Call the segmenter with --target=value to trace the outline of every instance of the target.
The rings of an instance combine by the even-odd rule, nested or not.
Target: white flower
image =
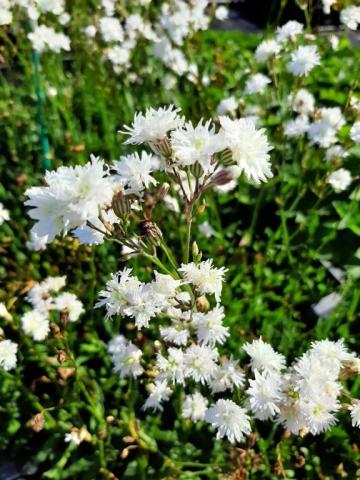
[[[336,0],[322,0],[323,12],[328,15],[331,11],[331,7],[336,3]]]
[[[30,217],[38,221],[31,230],[40,237],[48,235],[48,241],[53,240],[55,236],[62,232],[66,233],[70,230],[85,225],[87,221],[98,215],[99,208],[104,208],[110,204],[113,196],[113,187],[104,170],[104,162],[91,155],[91,161],[83,166],[69,167],[60,167],[56,171],[46,172],[45,179],[47,186],[29,188],[25,193],[29,199],[24,204],[34,207],[29,213]]]
[[[3,221],[8,221],[10,219],[10,215],[8,210],[4,208],[3,204],[0,201],[0,225],[1,225],[5,222]]]
[[[16,352],[17,354],[18,345],[10,340],[0,340],[0,367],[7,371],[8,371],[16,367],[17,361]]]
[[[266,62],[269,58],[278,56],[279,52],[280,54],[281,47],[277,41],[275,40],[263,40],[258,46],[255,52],[255,57],[257,61],[261,63]]]
[[[176,297],[177,289],[181,286],[182,282],[181,280],[177,280],[173,278],[169,275],[159,273],[158,271],[154,270],[155,280],[151,284],[153,292],[157,293],[159,295],[163,295],[166,299],[170,299]]]
[[[303,33],[303,25],[296,21],[288,21],[287,23],[282,26],[277,28],[276,32],[277,34],[276,40],[279,42],[283,42],[289,40],[290,40],[294,41],[297,35]]]
[[[357,144],[360,144],[360,121],[356,121],[351,128],[350,132],[350,136],[353,141]]]
[[[116,173],[114,180],[120,182],[122,186],[129,188],[131,193],[137,193],[142,192],[144,188],[148,188],[152,185],[156,185],[157,181],[150,175],[154,170],[154,156],[142,150],[140,157],[137,152],[125,156],[121,156],[119,160],[113,162],[112,167]]]
[[[208,400],[204,397],[198,392],[195,392],[194,394],[186,396],[183,403],[182,414],[183,418],[188,418],[194,421],[204,420],[206,411],[207,410]]]
[[[35,27],[34,31],[28,34],[28,37],[32,44],[34,49],[42,52],[47,49],[48,49],[58,54],[61,50],[70,51],[70,40],[67,36],[62,33],[58,33],[50,27],[44,25],[40,25]]]
[[[119,352],[125,347],[127,343],[127,340],[123,335],[119,334],[115,336],[108,342],[107,351],[111,354],[113,354]]]
[[[331,108],[322,108],[319,110],[320,118],[310,125],[308,130],[308,134],[310,138],[311,142],[319,145],[324,148],[328,148],[329,146],[337,142],[336,135],[337,131],[345,124],[345,120],[343,116],[339,107],[333,107]]]
[[[184,354],[181,349],[177,348],[170,347],[167,352],[169,356],[165,357],[159,353],[157,356],[156,365],[157,369],[161,372],[158,378],[165,379],[170,382],[179,384],[183,384],[184,382],[185,367],[184,360]]]
[[[229,335],[229,328],[223,326],[222,322],[225,316],[223,307],[218,305],[214,309],[205,313],[194,313],[192,322],[196,329],[197,338],[200,344],[214,347],[216,343],[223,344]]]
[[[272,177],[271,166],[269,161],[270,157],[268,153],[272,148],[269,144],[264,129],[257,130],[253,121],[246,119],[239,119],[233,120],[228,117],[220,117],[220,122],[225,143],[232,153],[233,159],[245,174],[249,180],[253,180],[255,183],[259,183]]]
[[[280,403],[282,397],[281,392],[282,383],[280,374],[274,373],[270,373],[266,371],[261,373],[255,369],[255,379],[249,379],[250,386],[246,392],[249,398],[250,407],[256,418],[263,420],[270,419],[280,412],[278,404]]]
[[[221,150],[222,150],[222,144],[220,140],[219,135],[215,133],[215,128],[210,120],[205,123],[201,120],[195,128],[191,122],[187,122],[183,128],[175,130],[171,132],[171,144],[175,157],[175,162],[183,166],[192,165],[198,162],[203,168],[206,173],[211,169],[211,163],[213,154]]]
[[[341,10],[340,15],[340,21],[348,28],[352,30],[357,30],[357,28],[360,23],[360,8],[359,6],[355,6],[353,5]]]
[[[210,387],[213,394],[223,392],[227,390],[233,391],[234,388],[238,388],[243,386],[244,384],[245,375],[238,365],[238,361],[234,360],[231,358],[224,361],[217,367],[213,377],[209,383],[209,387]]]
[[[11,24],[12,20],[12,15],[11,11],[5,8],[1,7],[1,4],[0,6],[0,26],[8,25]]]
[[[351,173],[347,170],[343,168],[340,168],[330,174],[327,180],[328,183],[333,187],[336,192],[340,192],[346,190],[351,183],[352,181]]]
[[[223,280],[227,269],[223,267],[219,268],[213,267],[213,259],[209,259],[196,264],[193,262],[187,264],[183,264],[179,270],[183,275],[186,281],[194,285],[200,294],[214,294],[217,302],[220,300]]]
[[[105,42],[109,43],[110,42],[122,42],[124,38],[124,34],[123,29],[118,19],[114,17],[103,17],[100,19],[99,26],[100,32]]]
[[[333,145],[326,150],[325,156],[325,160],[327,161],[331,161],[338,158],[345,158],[349,155],[348,154],[344,148],[339,145]]]
[[[302,46],[298,47],[298,49],[291,53],[291,60],[288,64],[288,70],[292,73],[297,76],[307,75],[315,66],[320,64],[320,57],[316,47],[312,45],[308,46]]]
[[[244,409],[234,403],[233,401],[229,400],[220,399],[206,411],[205,417],[205,421],[209,423],[217,429],[217,439],[227,437],[231,443],[241,442],[245,439],[245,435],[248,435],[251,431],[249,418]]]
[[[329,148],[332,144],[336,143],[337,139],[336,134],[337,134],[336,130],[332,127],[326,122],[319,120],[309,125],[307,133],[310,139],[311,143],[317,144],[324,148]]]
[[[261,337],[257,340],[255,340],[251,343],[247,343],[243,345],[243,348],[247,354],[252,358],[250,362],[252,370],[257,370],[261,372],[278,372],[282,370],[285,366],[285,360],[284,356],[276,352],[270,344],[264,342]]]
[[[154,411],[158,410],[162,411],[163,409],[161,402],[169,400],[169,396],[171,395],[172,391],[168,386],[166,381],[157,381],[154,383],[149,385],[150,394],[142,408],[144,410],[152,408]]]
[[[144,373],[140,363],[142,355],[141,350],[121,336],[118,336],[109,341],[108,350],[111,355],[114,366],[114,370],[121,378],[126,377],[131,377],[135,378]]]
[[[179,346],[184,346],[187,344],[190,334],[189,330],[180,322],[173,322],[172,326],[166,327],[160,327],[160,333],[162,338],[167,342],[172,343]]]
[[[167,107],[162,107],[156,110],[152,108],[146,109],[145,114],[136,112],[132,126],[124,126],[125,131],[121,132],[130,136],[124,143],[127,144],[141,144],[147,142],[156,143],[162,140],[166,137],[168,132],[177,128],[181,128],[184,122],[183,118],[179,116],[180,108],[175,108],[172,104]]]
[[[216,109],[216,111],[217,115],[234,114],[238,107],[238,102],[233,96],[221,100]]]
[[[339,408],[339,404],[328,403],[326,399],[321,398],[319,399],[314,399],[302,405],[302,413],[306,419],[308,428],[310,432],[314,435],[321,433],[327,430],[337,422],[336,418],[334,414]]]
[[[259,93],[263,93],[265,90],[266,85],[267,85],[272,82],[271,81],[267,76],[260,73],[251,76],[246,82],[245,89],[245,93],[250,94]]]
[[[130,49],[120,45],[116,45],[106,50],[106,57],[113,65],[114,70],[116,73],[120,73],[123,67],[129,64],[130,58]]]
[[[339,107],[333,107],[329,108],[321,108],[320,110],[321,120],[336,130],[338,130],[343,126],[346,124],[345,119]]]
[[[143,284],[135,277],[131,277],[131,269],[125,269],[117,274],[112,274],[111,279],[107,282],[106,289],[100,292],[100,297],[104,297],[95,305],[96,308],[105,306],[107,311],[106,316],[108,318],[118,314],[124,316],[134,317],[137,328],[147,327],[151,318],[155,316],[165,309],[169,307],[171,299],[166,298],[165,295],[157,293],[152,284]]]
[[[228,8],[223,5],[221,5],[215,9],[215,18],[220,21],[223,21],[228,18],[229,14],[229,12]]]
[[[352,404],[349,407],[349,409],[352,421],[352,426],[356,427],[360,427],[360,401],[358,400],[353,400]]]
[[[49,319],[45,316],[43,312],[36,310],[31,310],[33,311],[26,312],[21,318],[22,327],[26,334],[30,336],[37,341],[41,341],[45,339],[48,335],[50,328]]]
[[[2,318],[6,320],[6,321],[10,321],[12,320],[12,316],[7,309],[6,306],[3,302],[0,302],[0,318]]]
[[[55,300],[54,304],[56,309],[63,311],[67,311],[69,317],[69,321],[74,322],[78,320],[80,316],[84,311],[83,305],[81,301],[77,299],[76,295],[71,293],[65,292],[58,296]]]
[[[92,39],[96,36],[97,30],[95,26],[93,25],[89,25],[83,29],[84,34],[89,38]]]
[[[185,365],[185,373],[187,377],[191,377],[195,382],[199,382],[203,384],[206,382],[210,381],[216,369],[216,360],[218,355],[217,351],[213,349],[206,346],[202,346],[194,344],[187,348],[184,355]]]
[[[302,115],[307,115],[313,112],[315,105],[315,101],[314,97],[308,90],[304,89],[300,89],[293,95],[289,95],[289,100],[294,111]]]
[[[66,284],[66,276],[57,276],[55,277],[47,277],[45,281],[41,282],[43,286],[50,291],[55,292],[57,292],[63,288]]]
[[[28,293],[26,298],[29,302],[33,306],[35,310],[39,310],[43,312],[47,317],[47,313],[53,306],[53,300],[49,293],[49,289],[45,282],[41,282],[43,283],[38,283],[33,286]]]
[[[309,127],[309,121],[307,116],[305,115],[299,115],[296,119],[289,121],[285,123],[284,131],[284,135],[290,138],[297,138],[303,136],[307,131]]]

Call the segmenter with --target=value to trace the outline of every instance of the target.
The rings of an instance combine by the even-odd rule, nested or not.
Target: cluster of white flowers
[[[324,148],[323,158],[336,166],[337,170],[333,169],[325,178],[325,182],[332,186],[336,192],[340,192],[348,188],[352,181],[351,172],[345,168],[338,168],[344,158],[348,157],[348,150],[355,144],[360,144],[360,124],[358,120],[357,99],[353,96],[350,101],[351,109],[355,115],[355,121],[351,127],[349,137],[345,142],[342,140],[343,128],[346,124],[346,119],[340,107],[317,106],[313,94],[304,87],[295,87],[294,91],[288,96],[288,103],[297,116],[284,122],[283,132],[286,138],[293,139],[306,139],[312,146]],[[266,63],[271,77],[276,83],[280,80],[274,77],[274,68],[281,64],[286,65],[288,70],[296,76],[306,76],[314,67],[320,63],[320,57],[316,47],[310,44],[299,44],[303,42],[311,42],[316,38],[312,35],[305,35],[303,26],[294,20],[277,29],[276,38],[264,40],[256,49],[255,58],[259,63]],[[254,92],[259,93],[263,91],[266,84],[270,84],[270,79],[262,73],[252,74],[246,83],[244,93]],[[243,111],[246,103],[241,99]],[[329,7],[335,2],[325,2]],[[278,90],[277,84],[273,87]],[[274,92],[278,96],[278,92]]]
[[[360,361],[355,354],[348,352],[342,340],[336,342],[325,340],[314,342],[308,351],[287,368],[284,356],[276,352],[271,345],[260,339],[243,345],[243,349],[250,358],[251,373],[248,379],[236,360],[220,357],[216,346],[224,343],[229,334],[228,328],[223,325],[224,311],[219,304],[205,311],[199,311],[185,289],[189,284],[197,296],[198,279],[191,280],[184,275],[180,282],[164,274],[163,283],[172,285],[171,299],[164,297],[164,305],[153,327],[159,327],[162,342],[157,342],[155,359],[143,358],[142,350],[119,334],[109,342],[108,350],[113,362],[115,371],[122,377],[138,377],[145,373],[145,364],[153,379],[147,386],[150,395],[142,408],[163,411],[165,402],[169,401],[176,385],[182,385],[186,390],[191,389],[183,398],[182,416],[194,422],[205,421],[217,430],[217,438],[226,437],[231,443],[242,442],[251,431],[250,418],[282,424],[286,430],[294,434],[319,434],[331,428],[337,421],[336,416],[341,406],[340,399],[343,387],[340,380],[360,373]],[[129,294],[113,286],[106,291],[111,299],[108,304],[101,300],[98,305],[104,305],[115,314],[115,310],[125,316],[134,317],[132,306],[126,314]],[[230,394],[235,391],[244,392],[245,400],[243,407],[229,398],[221,398],[211,403],[212,396]],[[360,402],[354,399],[348,407],[355,427],[360,425]],[[216,294],[210,280],[208,290]],[[165,318],[171,326],[163,325]],[[203,396],[207,386],[207,396]]]
[[[261,358],[260,365],[251,364],[255,379],[250,381],[250,387],[247,391],[249,398],[250,408],[256,418],[263,420],[271,419],[277,423],[281,423],[290,432],[296,434],[309,432],[313,434],[318,434],[327,430],[336,423],[336,413],[341,409],[340,398],[343,389],[340,379],[352,374],[359,375],[360,361],[353,353],[349,353],[341,340],[337,342],[326,340],[314,342],[309,351],[293,363],[290,368],[285,369],[285,362],[282,357],[281,362],[271,361],[276,352],[264,355],[263,349],[265,344],[260,340],[257,345],[252,344],[252,351],[245,345],[245,349],[254,361],[254,357]],[[269,350],[273,348],[268,345]]]
[[[31,26],[32,31],[27,35],[32,44],[34,49],[40,52],[47,50],[57,53],[70,50],[70,38],[62,32],[58,32],[54,28],[43,23],[46,16],[50,15],[57,25],[64,26],[68,24],[70,20],[70,16],[65,10],[65,4],[64,0],[1,0],[0,5],[0,25],[8,25],[12,23],[14,19],[20,19],[25,12],[27,20]],[[14,28],[18,28],[14,21]]]
[[[21,326],[25,333],[30,336],[36,341],[42,341],[48,336],[50,329],[50,311],[57,311],[66,313],[67,317],[70,322],[76,322],[84,311],[82,303],[74,294],[67,292],[59,293],[66,283],[66,277],[49,277],[41,283],[36,283],[30,290],[27,295],[28,302],[32,305],[33,309],[22,315],[21,320]]]
[[[171,106],[165,108],[149,109],[144,113],[137,113],[131,126],[124,126],[124,132],[128,137],[126,144],[147,144],[152,152],[144,151],[123,156],[107,167],[102,159],[91,156],[90,162],[82,166],[60,168],[45,175],[46,186],[29,188],[25,193],[28,199],[25,203],[32,208],[29,215],[38,222],[32,227],[30,247],[40,249],[58,235],[72,232],[82,243],[95,244],[101,243],[116,231],[124,241],[122,217],[131,209],[141,210],[145,192],[155,189],[161,190],[165,188],[154,176],[159,170],[169,175],[169,182],[175,182],[178,194],[183,196],[183,201],[190,202],[204,191],[213,186],[225,186],[242,173],[251,181],[259,183],[272,177],[269,151],[271,150],[264,129],[257,129],[252,119],[233,120],[225,115],[219,118],[221,127],[217,132],[211,121],[200,121],[195,127],[179,115],[179,109]],[[138,251],[141,242],[141,237],[134,240],[125,239],[124,243]],[[236,169],[228,166],[230,162]]]

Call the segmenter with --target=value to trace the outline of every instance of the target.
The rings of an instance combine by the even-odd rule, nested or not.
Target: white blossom
[[[315,100],[313,95],[306,89],[303,88],[298,90],[295,94],[289,96],[289,100],[291,104],[293,110],[301,115],[307,115],[313,112],[315,105]]]
[[[260,372],[278,372],[282,370],[285,366],[285,360],[284,356],[276,352],[270,344],[264,342],[261,337],[257,340],[252,341],[254,342],[244,344],[243,348],[248,355],[249,355],[251,359],[250,363],[253,370],[257,370]]]
[[[353,400],[352,404],[349,407],[349,409],[352,421],[352,426],[356,427],[360,427],[360,401],[358,400]]]
[[[347,169],[341,168],[330,174],[327,180],[328,183],[333,187],[336,192],[340,192],[346,190],[351,183],[352,182],[352,178],[351,174]]]
[[[350,132],[350,136],[353,141],[357,144],[360,144],[360,121],[356,121],[351,128]]]
[[[193,393],[195,394],[187,395],[184,400],[182,410],[182,415],[184,418],[188,418],[195,422],[200,420],[204,420],[206,411],[207,410],[208,400],[204,397],[198,392]]]
[[[266,87],[272,81],[266,75],[259,73],[251,76],[246,82],[245,89],[245,93],[249,94],[262,93],[264,92]]]
[[[183,264],[179,270],[183,275],[186,281],[194,285],[200,294],[214,294],[216,301],[219,301],[221,296],[223,279],[227,270],[223,267],[219,268],[214,267],[212,258],[197,264],[193,262],[187,264]]]
[[[141,144],[147,142],[156,143],[164,139],[169,131],[182,127],[184,120],[179,116],[180,108],[175,108],[172,104],[167,107],[162,107],[156,110],[152,108],[146,109],[145,114],[136,112],[132,126],[124,126],[125,131],[121,132],[128,135],[130,136],[125,142],[125,144]]]
[[[149,385],[150,394],[142,408],[145,410],[150,409],[163,411],[163,407],[161,403],[164,401],[168,401],[172,391],[168,386],[166,381],[157,381]]]
[[[214,309],[204,313],[194,313],[192,322],[196,329],[197,338],[200,344],[214,347],[216,343],[223,344],[229,335],[229,328],[224,326],[222,322],[225,316],[223,307],[218,305]]]
[[[37,341],[41,341],[45,339],[48,335],[50,330],[50,325],[48,317],[42,312],[37,310],[32,310],[27,312],[21,317],[21,321],[22,327],[26,334],[30,336]]]
[[[288,40],[295,41],[297,35],[303,33],[303,25],[300,23],[296,21],[288,21],[287,23],[282,26],[277,28],[276,33],[277,33],[276,40],[281,43]]]
[[[192,378],[196,382],[204,383],[210,381],[216,368],[216,360],[218,355],[217,351],[208,347],[194,344],[187,348],[184,355],[185,367],[185,375]]]
[[[307,75],[315,66],[320,64],[320,57],[316,47],[312,45],[308,46],[302,46],[298,47],[298,49],[291,53],[291,60],[288,64],[288,70],[296,76],[300,76]]]
[[[233,120],[228,117],[220,117],[221,130],[224,136],[224,142],[232,153],[233,159],[245,174],[249,180],[259,183],[265,181],[273,176],[271,169],[269,152],[272,148],[269,144],[264,129],[257,130],[253,121],[246,119],[239,119]]]
[[[231,443],[240,442],[244,441],[246,436],[251,432],[249,418],[245,410],[230,400],[220,399],[206,411],[205,417],[205,421],[211,424],[215,428],[217,429],[217,439],[227,437]]]
[[[340,15],[340,21],[348,28],[352,30],[357,30],[358,25],[360,24],[360,6],[357,6],[353,5],[348,7],[341,10]]]
[[[8,371],[16,367],[17,363],[17,355],[18,345],[10,340],[0,340],[0,367],[7,371]]]
[[[266,62],[269,58],[276,57],[279,55],[281,48],[280,44],[275,40],[270,39],[272,40],[265,40],[260,43],[257,48],[255,52],[255,56],[256,60],[260,63]]]
[[[65,311],[68,313],[68,317],[70,322],[74,322],[78,320],[80,316],[84,311],[83,305],[81,301],[72,293],[64,292],[56,298],[54,304],[55,304],[55,308],[61,311]]]

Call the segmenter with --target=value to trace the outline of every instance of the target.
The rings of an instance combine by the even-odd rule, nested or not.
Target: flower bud
[[[171,145],[167,137],[164,138],[156,143],[152,143],[154,142],[149,143],[150,147],[155,154],[165,157],[171,157],[172,154],[172,150]]]
[[[210,304],[206,297],[207,296],[201,296],[196,299],[196,307],[198,311],[203,313],[208,312],[210,308]]]
[[[146,238],[148,240],[154,245],[158,245],[161,241],[163,237],[162,233],[158,226],[153,222],[149,220],[143,220],[139,225],[140,234]]]
[[[158,198],[162,199],[166,196],[168,192],[170,187],[169,183],[165,182],[160,188],[158,192]]]
[[[122,219],[128,215],[131,209],[131,202],[129,196],[126,195],[122,192],[120,191],[114,195],[112,201],[112,208],[117,217]]]
[[[211,180],[211,183],[217,186],[225,185],[234,179],[233,173],[232,173],[231,169],[223,169],[214,175]]]
[[[195,164],[191,165],[189,169],[191,173],[195,178],[199,178],[203,175],[204,171],[201,165],[197,162]]]
[[[223,164],[227,166],[235,164],[234,163],[233,156],[231,150],[229,150],[228,148],[222,152],[221,155],[221,160]]]

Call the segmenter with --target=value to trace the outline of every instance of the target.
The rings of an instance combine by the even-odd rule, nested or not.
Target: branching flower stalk
[[[152,281],[142,282],[128,267],[113,274],[100,294],[96,307],[105,308],[107,320],[119,315],[133,321],[138,330],[147,329],[154,340],[152,357],[129,339],[120,334],[110,341],[108,348],[116,373],[122,378],[130,378],[133,383],[141,375],[147,378],[148,397],[143,406],[144,410],[162,411],[176,388],[182,387],[182,416],[195,422],[204,420],[217,430],[217,438],[227,438],[233,443],[242,442],[251,431],[251,417],[263,421],[271,420],[282,425],[292,434],[321,433],[336,423],[343,395],[341,380],[359,373],[360,363],[356,355],[348,351],[342,341],[334,342],[326,340],[313,343],[308,351],[288,367],[285,358],[260,338],[244,345],[243,349],[250,358],[249,370],[243,370],[232,356],[221,356],[219,352],[230,334],[221,300],[222,287],[227,269],[215,267],[212,258],[204,261],[195,241],[190,253],[192,223],[197,215],[196,207],[213,186],[225,185],[244,173],[248,180],[260,184],[272,177],[268,141],[264,129],[257,129],[252,120],[247,118],[234,120],[226,116],[219,116],[220,127],[216,130],[211,121],[201,121],[195,126],[180,116],[180,110],[171,106],[135,114],[133,125],[124,127],[124,132],[128,137],[125,144],[146,145],[148,149],[122,156],[107,167],[101,159],[92,156],[89,163],[81,167],[62,167],[45,175],[46,187],[31,187],[26,193],[31,217],[37,220],[31,232],[47,243],[58,235],[71,233],[83,243],[92,245],[111,240],[121,245],[124,260],[138,254],[155,264]],[[185,229],[185,250],[183,264],[169,247],[162,230],[157,207],[163,203],[171,190],[180,199]],[[355,425],[359,425],[359,409],[354,399],[348,408]],[[134,395],[134,388],[130,386],[130,395]]]

